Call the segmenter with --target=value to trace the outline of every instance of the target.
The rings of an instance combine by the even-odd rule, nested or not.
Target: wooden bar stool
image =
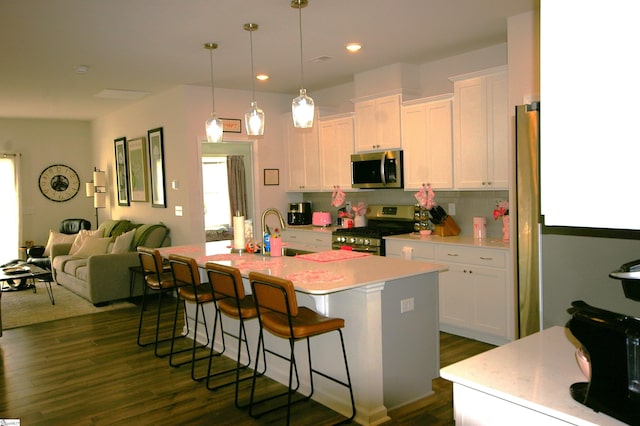
[[[160,319],[162,310],[163,302],[166,297],[165,293],[175,292],[176,311],[179,306],[179,301],[175,282],[170,269],[164,268],[162,258],[158,250],[140,246],[137,249],[141,267],[144,277],[144,286],[137,341],[138,345],[143,347],[154,343],[154,354],[158,357],[163,357],[169,355],[169,352],[162,354],[158,351],[159,343],[173,341],[174,336],[161,339],[159,338],[160,328]],[[142,342],[142,328],[144,320],[144,313],[147,308],[149,291],[158,293],[158,304],[156,316],[155,335],[155,340],[148,342]]]
[[[254,396],[257,374],[257,358],[253,378],[249,412],[252,417],[257,417],[280,408],[287,407],[287,426],[290,421],[290,408],[293,403],[308,400],[314,394],[313,373],[318,374],[347,388],[349,392],[352,410],[352,415],[344,422],[350,422],[355,416],[355,404],[342,331],[344,324],[344,319],[324,316],[308,308],[298,306],[293,284],[290,280],[250,271],[249,275],[253,296],[258,310],[260,326],[258,346],[258,354],[261,347],[268,352],[289,361],[289,379],[287,392],[282,393],[265,398],[259,401],[254,401]],[[346,381],[328,375],[313,368],[311,360],[311,351],[309,338],[334,331],[339,333],[346,375]],[[310,393],[302,398],[292,402],[292,396],[296,391],[299,384],[297,369],[294,353],[295,342],[302,339],[306,339],[309,368],[310,386]],[[274,336],[289,340],[290,352],[289,357],[264,349],[264,329]],[[287,396],[287,403],[267,410],[258,414],[254,413],[255,406],[262,403],[285,395]],[[296,388],[292,388],[294,374],[296,378]]]
[[[184,308],[185,323],[189,324],[187,320],[186,302],[191,303],[196,305],[195,312],[193,342],[191,349],[175,350],[174,343],[176,339],[172,340],[169,361],[172,368],[191,363],[191,376],[194,381],[199,381],[207,377],[205,375],[198,377],[195,376],[195,369],[197,361],[209,359],[209,354],[196,357],[197,350],[206,348],[211,341],[208,329],[207,320],[204,310],[204,305],[213,302],[213,294],[209,283],[201,283],[197,262],[194,258],[171,254],[169,257],[169,262],[175,283],[177,287],[178,298],[183,302]],[[201,315],[205,329],[206,343],[198,345],[197,341],[198,321]],[[174,356],[175,354],[191,351],[191,357],[185,361],[174,362]],[[178,309],[176,309],[174,320],[174,336],[178,318]],[[216,310],[215,316],[220,316]]]
[[[238,403],[238,387],[240,381],[251,379],[252,375],[240,378],[240,371],[252,365],[244,321],[257,318],[257,309],[252,295],[246,295],[240,271],[236,268],[209,262],[206,265],[207,275],[213,291],[213,298],[217,311],[228,317],[238,321],[238,331],[236,335],[224,330],[221,316],[220,318],[220,331],[222,339],[222,351],[217,353],[214,349],[215,338],[218,322],[218,316],[216,316],[214,327],[206,385],[209,390],[216,390],[228,385],[235,384],[235,405],[239,408],[247,407]],[[238,341],[236,367],[220,371],[211,374],[212,361],[215,356],[223,355],[226,349],[225,335],[234,338]],[[211,379],[217,376],[221,376],[235,371],[235,379],[227,382],[212,384]],[[247,356],[247,362],[243,364],[241,358],[243,345]],[[263,360],[265,359],[263,351]]]

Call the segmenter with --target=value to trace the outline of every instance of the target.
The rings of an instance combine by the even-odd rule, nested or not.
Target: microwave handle
[[[380,166],[380,168],[382,184],[385,185],[387,184],[386,177],[386,169],[385,167],[387,155],[385,151],[384,153],[383,151]]]

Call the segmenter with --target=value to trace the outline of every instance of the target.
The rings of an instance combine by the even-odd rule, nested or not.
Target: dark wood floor
[[[120,310],[49,322],[5,331],[0,340],[0,418],[20,418],[22,426],[41,425],[155,425],[159,424],[180,425],[238,425],[283,424],[285,413],[277,412],[255,419],[233,405],[233,385],[214,392],[207,390],[204,384],[191,381],[189,366],[170,368],[166,359],[154,358],[152,347],[139,348],[136,343],[138,308]],[[390,412],[391,421],[385,425],[453,425],[452,384],[444,379],[436,379],[433,384],[435,395]],[[494,347],[486,344],[441,332],[441,365],[445,366]],[[340,415],[312,401],[297,404],[292,410],[293,425],[333,424],[343,419]],[[281,386],[265,379],[265,386],[274,387]]]

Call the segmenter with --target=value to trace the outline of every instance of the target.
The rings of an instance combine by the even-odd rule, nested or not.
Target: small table
[[[39,267],[33,264],[24,263],[22,264],[14,265],[14,268],[24,268],[24,272],[14,273],[5,273],[9,268],[0,269],[0,284],[6,281],[15,280],[27,279],[32,281],[34,292],[36,291],[35,280],[40,280],[44,281],[52,305],[55,305],[55,301],[53,296],[51,283],[52,281],[51,271]],[[0,336],[2,336],[1,303],[2,291],[0,291]]]

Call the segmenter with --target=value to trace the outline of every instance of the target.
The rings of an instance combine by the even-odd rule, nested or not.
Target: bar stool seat
[[[355,404],[342,331],[345,323],[344,319],[324,316],[308,308],[298,306],[293,283],[289,280],[256,272],[249,272],[249,278],[254,298],[258,309],[260,326],[258,349],[259,354],[261,348],[272,354],[289,361],[289,378],[287,391],[258,400],[254,399],[256,386],[257,372],[257,358],[251,392],[249,414],[254,418],[281,408],[287,407],[287,426],[290,421],[291,404],[307,400],[312,396],[314,391],[313,376],[317,374],[347,388],[349,392],[351,407],[351,416],[344,422],[350,422],[355,416]],[[345,370],[346,379],[340,379],[313,368],[311,355],[310,338],[335,331],[339,334]],[[309,370],[310,392],[293,402],[292,397],[299,387],[298,371],[294,354],[295,342],[302,339],[306,340]],[[288,357],[264,348],[264,329],[274,336],[289,340],[290,352]],[[287,395],[287,403],[279,406],[270,408],[260,413],[255,413],[254,408],[263,403]],[[296,386],[292,387],[295,375]]]

